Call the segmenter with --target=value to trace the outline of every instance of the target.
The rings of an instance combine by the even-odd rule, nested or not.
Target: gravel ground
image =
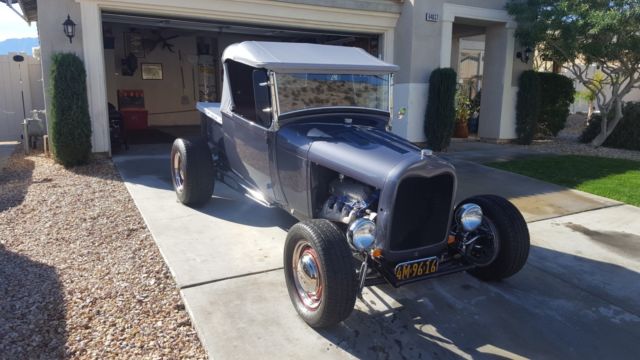
[[[624,159],[640,161],[640,152],[636,151],[603,147],[597,147],[597,148],[587,144],[582,144],[570,139],[554,139],[556,140],[540,141],[535,141],[532,145],[524,146],[523,147],[542,152],[548,153],[568,155],[582,155],[612,158]],[[514,146],[521,146],[519,145],[511,145]]]
[[[0,174],[0,359],[63,358],[207,358],[191,324],[174,282],[152,238],[111,161],[98,160],[89,165],[67,170],[42,155],[25,156],[15,152]]]
[[[582,155],[633,160],[640,161],[640,152],[638,151],[601,147],[594,147],[588,144],[583,144],[578,142],[578,138],[586,126],[586,115],[582,114],[571,114],[568,118],[564,129],[560,132],[556,138],[545,140],[535,140],[532,145],[525,146],[510,144],[506,146],[519,146],[533,150],[546,153],[569,155]]]

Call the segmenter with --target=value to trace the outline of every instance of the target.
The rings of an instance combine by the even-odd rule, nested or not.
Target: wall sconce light
[[[516,54],[516,58],[520,59],[523,63],[527,64],[531,58],[532,50],[530,47],[528,47],[523,50],[525,51],[518,51]]]
[[[70,42],[72,44],[72,40],[75,35],[75,31],[76,23],[74,22],[70,19],[70,15],[68,15],[67,20],[62,24],[63,26],[65,35],[69,38]]]

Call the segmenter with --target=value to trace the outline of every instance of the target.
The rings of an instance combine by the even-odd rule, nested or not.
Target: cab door
[[[231,170],[252,188],[261,194],[251,194],[254,198],[263,199],[269,203],[275,202],[271,170],[272,133],[269,129],[271,124],[270,93],[268,83],[268,76],[266,70],[253,68],[233,61],[228,61],[226,67],[233,103],[231,112],[226,114],[223,123],[225,151]]]

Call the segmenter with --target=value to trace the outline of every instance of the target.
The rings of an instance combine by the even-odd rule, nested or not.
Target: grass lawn
[[[569,155],[553,156],[542,156],[504,162],[494,162],[485,165],[508,171],[602,196],[640,207],[640,162],[627,160],[585,156]]]

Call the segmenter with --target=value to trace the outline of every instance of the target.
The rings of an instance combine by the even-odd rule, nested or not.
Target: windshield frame
[[[387,109],[382,109],[370,107],[354,106],[347,106],[343,105],[339,106],[322,106],[312,107],[282,112],[280,105],[280,95],[278,92],[278,75],[285,74],[292,74],[287,72],[281,73],[270,71],[271,75],[272,83],[273,104],[274,118],[276,119],[283,115],[287,116],[310,111],[316,111],[319,109],[328,109],[336,111],[342,111],[350,109],[361,110],[359,111],[366,110],[374,111],[378,113],[386,113],[391,114],[393,110],[393,95],[394,73],[366,74],[360,74],[354,73],[346,74],[334,74],[336,75],[354,75],[367,76],[372,75],[379,76],[381,75],[388,76],[387,82],[388,90]],[[305,74],[303,73],[294,73],[297,74]],[[326,74],[329,75],[335,75],[333,74]]]

